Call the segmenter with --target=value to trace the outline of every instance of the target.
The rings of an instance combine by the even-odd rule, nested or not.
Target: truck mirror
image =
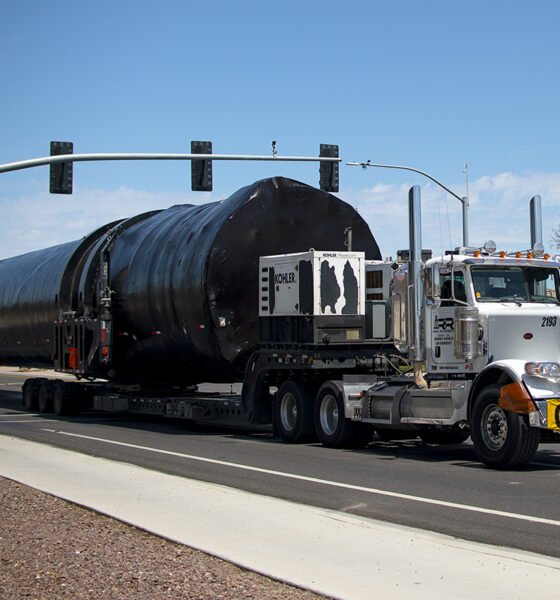
[[[440,306],[441,302],[441,290],[440,273],[438,268],[433,266],[425,269],[425,288],[426,306],[429,308],[436,308]]]
[[[440,297],[431,297],[427,296],[425,301],[427,308],[432,309],[436,309],[440,307],[441,305],[441,301]]]

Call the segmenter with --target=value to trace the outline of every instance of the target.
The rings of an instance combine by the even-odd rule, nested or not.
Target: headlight
[[[535,375],[547,377],[560,377],[560,364],[556,362],[529,362],[525,364],[525,372],[530,375]]]

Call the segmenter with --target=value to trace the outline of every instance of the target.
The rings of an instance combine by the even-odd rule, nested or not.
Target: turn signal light
[[[513,383],[506,385],[501,388],[498,404],[504,410],[510,411],[519,414],[528,414],[536,410],[535,406],[530,396],[521,382],[514,382]]]

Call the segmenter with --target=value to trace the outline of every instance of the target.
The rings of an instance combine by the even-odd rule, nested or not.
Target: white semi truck
[[[384,262],[367,224],[349,205],[329,194],[284,178],[271,178],[242,189],[226,201],[203,206],[178,206],[106,225],[79,241],[0,261],[0,359],[7,364],[48,367],[78,377],[79,383],[29,377],[23,388],[23,404],[28,409],[65,415],[89,408],[156,415],[184,419],[270,424],[285,443],[305,442],[315,437],[329,447],[361,446],[372,441],[374,432],[383,439],[420,436],[426,443],[460,443],[470,436],[480,460],[494,469],[518,467],[532,461],[540,441],[560,440],[560,264],[543,252],[539,205],[533,204],[531,250],[515,253],[497,252],[490,242],[479,248],[461,248],[436,259],[422,254],[420,190],[415,186],[409,195],[410,246],[399,261]],[[242,394],[204,394],[196,385],[206,381],[242,381]]]
[[[492,241],[479,248],[461,248],[440,257],[422,260],[419,187],[410,191],[410,250],[405,262],[366,261],[360,252],[312,252],[297,255],[266,257],[260,261],[264,284],[261,311],[264,342],[269,341],[269,349],[255,356],[247,371],[262,369],[270,383],[273,361],[285,375],[273,378],[278,387],[274,403],[274,422],[279,435],[286,441],[306,440],[313,431],[325,446],[360,445],[370,438],[373,428],[383,438],[420,435],[426,442],[444,443],[462,442],[470,435],[480,460],[493,468],[512,468],[531,462],[541,439],[560,441],[560,264],[544,253],[540,239],[540,203],[532,207],[533,249],[512,253],[497,251]],[[409,362],[412,374],[401,374],[403,359]]]

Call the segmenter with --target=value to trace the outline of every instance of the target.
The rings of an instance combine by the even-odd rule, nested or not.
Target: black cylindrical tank
[[[76,241],[0,261],[0,362],[7,364],[17,364],[41,367],[52,367],[52,359],[54,331],[53,324],[58,314],[56,305],[64,267],[80,243]]]
[[[115,340],[113,370],[118,380],[189,383],[241,379],[248,356],[258,346],[259,256],[316,250],[345,250],[345,228],[352,227],[353,251],[364,251],[368,259],[380,259],[379,249],[366,223],[351,206],[332,195],[293,180],[278,177],[257,182],[240,190],[226,200],[198,206],[180,205],[151,215],[123,228],[109,245],[110,286],[113,292],[112,306]],[[26,302],[35,295],[11,293],[9,297],[14,312],[19,315],[17,332],[3,323],[6,301],[2,281],[25,256],[26,264],[46,262],[49,277],[38,276],[34,319],[41,324],[25,337],[25,343],[41,348],[45,345],[32,336],[44,336],[58,315],[54,305],[57,283],[78,242],[0,262],[0,334],[14,346],[13,335],[21,337]],[[72,264],[80,263],[86,271],[81,276],[81,297],[87,298],[93,275],[99,277],[99,260],[80,261],[73,257]],[[101,235],[97,247],[86,250],[93,256],[103,244]],[[27,277],[28,285],[33,286],[34,277]],[[52,283],[45,286],[45,277]]]

